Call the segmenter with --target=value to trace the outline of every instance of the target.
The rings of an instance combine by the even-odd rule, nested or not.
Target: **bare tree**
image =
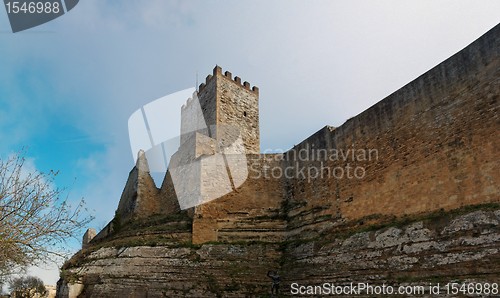
[[[54,179],[57,173],[52,171],[48,174],[26,168],[24,154],[18,154],[4,160],[0,158],[0,279],[29,266],[48,259],[48,257],[60,256],[65,257],[69,252],[64,250],[64,244],[92,220],[90,216],[84,215],[84,202],[82,198],[76,207],[72,209],[68,202],[68,198],[63,189],[55,187]]]

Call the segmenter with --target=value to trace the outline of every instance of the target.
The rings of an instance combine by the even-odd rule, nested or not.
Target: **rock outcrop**
[[[263,242],[190,244],[187,237],[179,234],[182,229],[178,226],[168,228],[168,224],[157,224],[161,229],[153,232],[147,224],[140,230],[130,231],[79,253],[63,267],[63,278],[70,282],[69,288],[75,293],[77,288],[79,297],[265,297],[269,293],[271,281],[265,274],[270,270],[278,270],[282,278],[281,291],[287,297],[291,292],[291,284],[310,285],[320,285],[324,283],[345,284],[352,282],[369,282],[373,284],[408,285],[426,285],[456,281],[493,282],[500,283],[500,206],[479,206],[477,211],[465,211],[442,212],[410,220],[386,222],[384,228],[354,223],[347,229],[326,231],[321,237],[307,241],[295,241],[280,243],[267,243]],[[69,295],[61,295],[58,297],[77,297]]]
[[[426,285],[431,282],[444,284],[453,281],[500,282],[500,210],[481,210],[456,216],[444,213],[436,213],[423,220],[418,220],[404,225],[400,222],[395,222],[390,227],[357,233],[345,237],[331,236],[301,244],[289,244],[285,250],[285,258],[291,262],[285,262],[282,271],[286,272],[285,280],[302,284],[317,285],[326,282],[345,284],[352,282],[370,282],[380,284],[407,284]]]

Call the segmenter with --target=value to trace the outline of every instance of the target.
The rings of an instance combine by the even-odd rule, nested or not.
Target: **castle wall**
[[[288,235],[289,239],[300,238],[312,238],[317,236],[326,228],[330,227],[334,223],[341,223],[340,202],[341,197],[340,188],[346,179],[340,175],[346,176],[346,166],[348,162],[342,164],[330,160],[325,153],[327,149],[332,148],[331,139],[333,127],[326,126],[301,143],[297,145],[283,155],[283,175],[286,175],[285,180],[286,202],[285,206],[288,222]],[[339,179],[334,178],[338,168]]]
[[[500,177],[496,169],[500,168],[498,157],[500,127],[498,113],[500,88],[499,29],[495,28],[466,48],[337,128],[326,126],[285,154],[282,163],[275,162],[273,167],[278,171],[268,179],[252,179],[252,185],[237,193],[231,201],[228,196],[197,208],[196,213],[204,218],[194,221],[193,238],[200,242],[220,239],[221,222],[225,222],[223,230],[238,230],[240,223],[246,220],[247,215],[236,212],[228,216],[227,205],[236,210],[257,210],[261,207],[245,205],[246,199],[258,186],[272,191],[258,204],[263,207],[270,202],[280,202],[287,219],[287,239],[296,239],[317,237],[324,231],[347,222],[378,214],[399,216],[434,211],[442,208],[448,210],[467,205],[498,201]],[[284,188],[278,192],[274,191],[277,186]]]
[[[176,213],[180,211],[180,207],[178,201],[171,175],[170,170],[168,170],[162,183],[160,190],[160,214],[172,214]]]
[[[271,217],[277,213],[286,213],[287,234],[290,239],[318,236],[324,230],[343,223],[376,214],[399,216],[480,203],[498,201],[500,178],[496,170],[500,168],[496,148],[500,148],[499,139],[498,97],[500,93],[499,72],[499,29],[495,28],[466,48],[400,89],[362,113],[350,119],[338,128],[325,127],[286,153],[283,161],[271,160],[266,166],[281,169],[281,174],[250,179],[234,192],[196,208],[193,231],[193,242],[199,242],[238,239],[270,239],[274,237],[253,231],[231,234],[235,231],[249,230],[255,218]],[[245,118],[244,111],[251,120],[239,122],[246,150],[257,150],[259,141],[258,135],[253,134],[258,123],[258,90],[246,83],[241,87],[239,78],[232,79],[231,74],[216,67],[213,76],[208,76],[205,84],[200,85],[200,102],[207,124],[213,127],[215,122],[219,128]],[[279,221],[276,239],[283,237],[282,222]],[[332,150],[338,155],[332,158]]]
[[[350,119],[336,129],[326,127],[302,142],[291,151],[303,149],[311,152],[320,148],[343,150],[364,150],[377,149],[378,155],[369,161],[350,157],[346,160],[327,161],[330,168],[353,166],[360,166],[366,170],[362,179],[350,178],[307,179],[297,178],[289,181],[288,190],[289,227],[291,235],[299,235],[307,224],[313,224],[330,215],[339,223],[375,214],[400,215],[431,211],[442,208],[449,209],[471,204],[499,201],[500,181],[498,151],[500,144],[499,96],[500,92],[500,27],[498,26],[472,44],[357,116]],[[303,166],[312,165],[318,167],[318,161],[300,161]]]
[[[284,194],[283,179],[274,179],[270,176],[265,177],[262,168],[267,167],[281,167],[280,163],[271,158],[265,158],[265,155],[247,155],[249,170],[247,180],[234,191],[215,200],[195,207],[195,214],[193,220],[193,243],[200,243],[212,241],[226,242],[237,241],[262,241],[273,242],[285,240],[286,221],[283,212]]]
[[[161,201],[159,195],[160,191],[156,187],[154,181],[150,175],[148,163],[144,152],[141,150],[138,154],[136,165],[130,172],[126,184],[122,193],[116,213],[120,220],[125,221],[135,217],[146,217],[155,214],[160,213],[161,207]]]

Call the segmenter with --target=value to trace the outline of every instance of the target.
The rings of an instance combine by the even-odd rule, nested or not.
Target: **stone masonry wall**
[[[207,125],[203,114],[202,107],[195,92],[186,102],[181,108],[181,122],[180,141],[180,145],[181,145],[194,135],[197,132],[209,136]]]
[[[148,163],[144,151],[141,150],[138,154],[136,165],[131,171],[122,194],[116,213],[123,221],[136,217],[147,217],[153,214],[161,213],[162,208],[160,207],[161,203],[159,195],[160,191],[156,187],[154,181],[150,175]]]
[[[205,83],[202,83],[199,88],[199,92],[198,96],[203,115],[205,119],[205,122],[209,128],[209,136],[214,138],[215,132],[213,130],[215,125],[217,121],[217,102],[216,98],[217,94],[217,86],[216,79],[214,79],[213,75],[208,75],[206,78]]]
[[[259,94],[257,86],[250,89],[250,84],[246,81],[241,86],[241,80],[238,76],[233,79],[230,72],[226,71],[223,76],[221,68],[217,67],[215,68],[217,78],[218,124],[227,125],[239,128],[247,154],[256,154],[260,153],[259,118]],[[223,135],[218,135],[219,139],[223,138]]]
[[[193,220],[193,243],[202,243],[212,241],[226,242],[237,241],[256,241],[277,242],[285,239],[286,220],[283,211],[284,195],[283,191],[284,187],[282,179],[274,179],[263,177],[262,168],[280,166],[280,164],[270,159],[266,159],[264,155],[247,155],[249,169],[247,180],[234,191],[215,200],[195,207],[195,214]]]
[[[451,209],[466,205],[499,201],[500,185],[500,161],[498,153],[500,138],[499,96],[500,92],[500,26],[497,26],[463,50],[427,72],[362,113],[350,119],[339,128],[325,127],[292,149],[287,156],[302,151],[318,153],[318,149],[343,151],[356,150],[354,159],[350,154],[347,160],[326,160],[322,166],[318,160],[299,161],[300,165],[320,169],[326,178],[327,171],[339,167],[345,170],[348,165],[353,169],[358,166],[366,169],[363,178],[332,177],[323,179],[310,179],[299,176],[287,181],[289,226],[291,235],[304,235],[303,229],[318,230],[317,224],[322,221],[326,225],[337,224],[375,214],[401,215],[428,212],[442,208]],[[372,149],[377,150],[378,154],[372,154],[371,161],[355,156],[360,152],[368,152]],[[312,177],[317,173],[311,171]]]
[[[239,128],[247,153],[252,154],[260,154],[259,118],[259,107],[258,103],[259,89],[255,86],[251,88],[248,82],[241,83],[241,78],[237,77],[232,78],[232,74],[226,70],[223,75],[221,67],[216,66],[213,71],[213,75],[207,76],[206,82],[200,85],[199,90],[199,99],[206,122],[210,129],[210,136],[217,139],[220,144],[224,136],[224,131],[216,132],[225,126],[230,126]]]

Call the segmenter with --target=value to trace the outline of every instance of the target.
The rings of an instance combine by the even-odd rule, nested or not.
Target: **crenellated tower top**
[[[256,86],[250,87],[251,86],[249,82],[245,81],[242,84],[241,78],[237,76],[235,76],[233,80],[232,75],[232,73],[228,71],[222,72],[222,68],[220,66],[216,66],[213,70],[213,74],[211,74],[207,75],[205,79],[205,83],[201,83],[199,86],[198,91],[201,92],[212,78],[218,76],[216,75],[222,76],[224,77],[247,90],[252,91],[258,94],[260,89]]]
[[[181,109],[182,117],[181,131],[193,131],[191,127],[197,127],[204,126],[209,129],[205,131],[208,136],[218,140],[219,142],[224,143],[226,137],[224,131],[238,129],[247,153],[252,154],[260,154],[259,112],[259,88],[255,86],[251,87],[250,83],[246,81],[241,84],[241,78],[237,76],[233,78],[231,72],[227,71],[223,72],[221,67],[217,66],[213,70],[213,74],[207,76],[204,83],[200,84],[197,94],[194,94]],[[199,101],[199,105],[195,104],[196,97]],[[204,121],[203,126],[200,122],[201,117]],[[187,139],[181,137],[181,144],[183,139]],[[197,112],[201,108],[201,113]]]

